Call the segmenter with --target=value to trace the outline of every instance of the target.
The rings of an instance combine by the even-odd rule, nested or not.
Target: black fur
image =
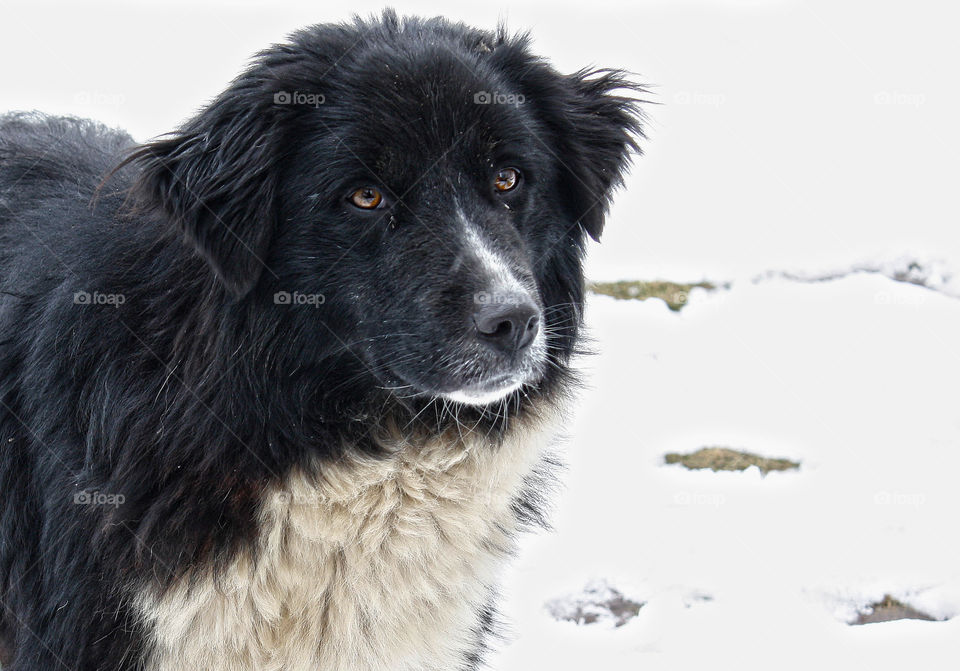
[[[463,331],[483,282],[463,252],[454,231],[456,206],[480,226],[517,273],[533,283],[546,326],[549,365],[503,405],[458,408],[460,421],[495,437],[570,385],[569,360],[575,350],[584,295],[581,261],[587,235],[599,239],[611,189],[619,182],[640,129],[637,100],[614,92],[641,90],[616,71],[583,71],[564,77],[529,52],[527,37],[487,32],[440,20],[400,19],[388,12],[381,19],[308,28],[260,54],[223,94],[170,136],[137,147],[128,135],[85,120],[19,113],[0,117],[0,485],[0,597],[12,671],[136,670],[145,642],[121,597],[149,581],[163,588],[190,569],[216,569],[254,540],[259,494],[269,482],[314,458],[336,459],[346,450],[378,451],[376,438],[389,427],[402,427],[411,439],[445,430],[454,419],[438,395],[508,365],[471,343]],[[344,199],[351,189],[371,183],[385,191],[387,208],[370,212],[353,209]],[[522,169],[523,187],[503,196],[489,190],[490,173],[506,163]],[[522,96],[523,104],[475,104],[480,91]],[[538,520],[535,486],[515,508],[524,521]],[[281,104],[283,92],[323,95],[323,104]],[[75,505],[85,492],[122,499],[122,505]],[[277,304],[278,291],[316,297],[311,305]]]

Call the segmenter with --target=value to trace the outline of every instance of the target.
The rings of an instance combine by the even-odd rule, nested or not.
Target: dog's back
[[[48,116],[38,113],[14,113],[0,116],[0,289],[6,296],[24,298],[49,291],[54,283],[67,277],[88,274],[90,264],[109,263],[110,246],[104,244],[122,201],[121,189],[129,183],[130,169],[118,172],[103,191],[96,212],[93,207],[106,177],[121,159],[124,151],[133,145],[133,139],[125,133],[86,119]],[[4,301],[0,305],[10,309],[16,302]],[[0,323],[0,328],[11,323],[7,318]]]
[[[50,249],[61,249],[73,226],[90,218],[89,204],[100,180],[124,148],[132,143],[131,137],[86,120],[29,113],[0,115],[0,450],[0,490],[11,504],[3,506],[0,520],[0,598],[5,605],[0,633],[0,661],[6,666],[11,661],[18,616],[37,606],[24,597],[43,590],[36,567],[43,558],[44,529],[53,527],[43,514],[47,504],[40,494],[43,469],[36,462],[57,457],[54,447],[47,453],[37,454],[37,437],[27,418],[32,415],[22,392],[24,384],[43,384],[39,371],[30,371],[31,346],[37,346],[48,295],[72,272],[68,258],[58,262]]]
[[[58,206],[74,198],[87,206],[104,177],[119,161],[124,151],[133,145],[135,141],[127,134],[87,119],[48,116],[38,113],[13,113],[0,116],[0,221],[10,221],[15,214],[21,215],[52,200],[58,201]]]

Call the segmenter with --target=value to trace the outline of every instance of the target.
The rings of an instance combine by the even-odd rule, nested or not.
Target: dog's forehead
[[[485,84],[497,83],[502,75],[496,67],[491,67],[489,59],[459,46],[438,41],[423,43],[407,43],[401,46],[369,50],[359,55],[351,67],[347,68],[349,80],[359,88],[369,87],[387,91],[397,96],[416,95],[423,97],[450,95],[459,98],[460,93],[465,93]]]
[[[523,98],[502,73],[483,65],[470,53],[457,53],[453,48],[437,46],[431,49],[424,48],[397,56],[371,56],[378,66],[371,68],[361,68],[357,77],[352,77],[345,93],[350,99],[350,105],[363,112],[357,125],[363,136],[384,149],[396,148],[406,154],[407,159],[416,157],[435,160],[451,152],[463,152],[484,155],[500,143],[522,139],[529,124],[520,108]]]

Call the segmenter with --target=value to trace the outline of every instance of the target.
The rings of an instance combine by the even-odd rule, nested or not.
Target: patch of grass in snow
[[[771,471],[780,471],[791,470],[799,468],[800,464],[786,459],[768,458],[746,452],[720,447],[706,447],[689,454],[668,453],[665,457],[666,464],[679,464],[690,470],[709,469],[716,471],[742,471],[752,466],[757,466],[764,476]]]
[[[615,282],[600,282],[590,283],[589,290],[597,294],[606,295],[621,300],[645,300],[651,298],[658,298],[663,300],[671,310],[678,311],[686,305],[691,290],[695,288],[702,288],[711,292],[717,288],[714,284],[707,282],[702,282],[687,284],[664,281],[619,281]]]
[[[937,619],[902,602],[888,594],[880,601],[870,605],[860,613],[857,619],[849,624],[860,625],[898,620],[909,619],[928,621],[937,621]]]

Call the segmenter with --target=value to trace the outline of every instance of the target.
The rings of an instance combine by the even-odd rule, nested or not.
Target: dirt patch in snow
[[[771,471],[781,471],[799,469],[800,463],[780,458],[769,458],[747,452],[720,447],[706,447],[689,454],[667,453],[664,460],[668,464],[679,464],[690,470],[710,469],[714,471],[742,471],[752,466],[757,466],[764,476]]]
[[[588,584],[582,592],[552,600],[546,603],[546,610],[557,620],[570,621],[580,625],[604,623],[617,627],[623,626],[631,619],[637,616],[644,603],[630,599],[604,581],[595,581]]]
[[[861,625],[898,620],[909,619],[928,621],[938,621],[937,619],[902,602],[887,594],[881,601],[871,604],[859,613],[858,618],[849,624],[854,625]]]
[[[695,288],[700,288],[711,291],[717,288],[714,284],[707,282],[701,282],[688,284],[665,281],[619,281],[615,282],[598,282],[589,284],[589,288],[593,293],[610,296],[620,300],[646,300],[652,298],[658,298],[664,301],[671,310],[679,311],[686,305],[690,292]]]

